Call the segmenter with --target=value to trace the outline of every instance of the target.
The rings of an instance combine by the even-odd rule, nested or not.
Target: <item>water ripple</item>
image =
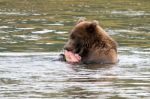
[[[38,31],[34,31],[31,33],[36,34],[46,34],[44,33],[54,32],[56,30],[52,30],[44,29],[45,30]]]

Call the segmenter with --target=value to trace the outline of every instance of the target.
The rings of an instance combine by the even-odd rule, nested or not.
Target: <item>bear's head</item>
[[[95,45],[97,41],[98,43],[100,39],[99,40],[98,29],[99,26],[97,21],[92,21],[92,22],[81,20],[79,20],[75,26],[71,31],[69,37],[69,39],[67,43],[64,47],[65,50],[72,51],[74,53],[76,53],[80,55],[82,57],[86,57],[84,56],[88,55],[88,53],[90,49],[90,47],[91,49],[94,43]]]

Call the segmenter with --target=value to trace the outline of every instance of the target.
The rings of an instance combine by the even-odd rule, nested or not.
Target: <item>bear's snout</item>
[[[72,51],[72,48],[68,47],[63,48],[68,51]]]
[[[71,51],[74,49],[70,46],[65,45],[64,48],[64,50]]]

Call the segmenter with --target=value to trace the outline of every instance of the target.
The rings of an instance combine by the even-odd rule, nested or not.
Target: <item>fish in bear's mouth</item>
[[[65,60],[70,63],[79,63],[81,60],[81,56],[78,54],[74,53],[71,51],[69,51],[65,50],[64,55]]]
[[[80,48],[76,48],[78,49],[69,50],[65,49],[65,52],[69,52],[73,54],[75,54],[81,56],[82,56],[82,54],[83,50]]]
[[[66,51],[68,51],[72,53],[73,54],[79,54],[77,55],[82,56],[83,50],[84,52],[83,46],[80,45],[79,47],[79,44],[77,45],[73,48],[69,48],[67,47],[63,49]]]
[[[82,52],[82,48],[79,47],[79,46],[76,48],[71,48],[65,47],[64,50],[64,55],[65,61],[69,62],[70,63],[79,63],[81,61],[82,55],[81,57]]]

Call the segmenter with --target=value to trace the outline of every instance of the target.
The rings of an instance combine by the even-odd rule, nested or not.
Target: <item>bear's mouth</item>
[[[81,48],[76,48],[74,51],[74,53],[79,54],[81,54]]]
[[[76,45],[69,47],[71,46],[67,47],[64,47],[65,50],[71,52],[75,54],[77,54],[81,55],[83,51],[82,52],[83,48],[83,45],[82,47],[81,43],[77,43],[79,44],[74,44]]]
[[[68,51],[72,53],[80,55],[80,53],[81,55],[80,50],[79,50],[73,49],[75,50],[66,50],[64,51]]]
[[[77,54],[82,57],[82,58],[87,56],[89,51],[88,50],[88,49],[83,48],[79,48],[77,49],[76,49],[74,53]]]
[[[68,49],[66,48],[65,50],[70,52],[74,54],[79,54],[77,55],[82,56],[82,51],[83,53],[82,48],[80,48]]]
[[[78,43],[73,46],[69,47],[64,47],[65,50],[75,54],[77,54],[82,57],[86,57],[88,54],[89,50],[88,49],[84,47],[82,43],[78,41]]]

